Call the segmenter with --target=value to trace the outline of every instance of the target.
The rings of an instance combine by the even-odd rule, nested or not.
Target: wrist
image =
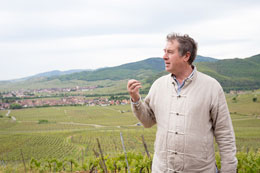
[[[140,102],[141,98],[140,96],[139,98],[135,100],[132,98],[130,99],[132,104],[138,104]]]

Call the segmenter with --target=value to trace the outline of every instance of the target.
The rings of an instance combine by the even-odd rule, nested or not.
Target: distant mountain
[[[151,76],[163,70],[164,70],[163,60],[160,58],[150,58],[145,60],[132,63],[124,64],[119,66],[113,67],[109,67],[100,69],[93,71],[85,71],[78,73],[74,73],[69,75],[65,75],[57,77],[57,78],[62,81],[71,80],[81,80],[88,81],[109,80],[121,80],[125,79],[134,78],[140,79],[144,77]],[[46,79],[48,80],[52,80],[56,78],[56,77],[50,77]]]
[[[235,58],[235,59],[214,60],[212,61],[208,59],[207,58],[205,59],[210,61],[196,61],[195,64],[198,70],[214,78],[220,82],[223,87],[225,91],[236,90],[244,90],[259,89],[260,87],[260,54],[248,58],[242,59]],[[146,79],[146,82],[150,84],[151,85],[155,80],[156,79],[161,76],[166,74],[168,73],[163,71],[151,77]]]
[[[215,62],[219,60],[219,59],[212,58],[210,57],[206,57],[198,55],[195,60],[195,62]]]
[[[63,75],[75,73],[85,71],[91,71],[91,70],[75,69],[71,70],[63,71],[55,70],[47,72],[40,73],[35,75],[23,78],[12,80],[10,81],[14,82],[23,81],[34,78],[46,77],[50,77]]]
[[[85,71],[92,71],[90,70],[76,69],[72,69],[74,70],[62,71],[56,70],[48,72],[42,73],[32,76],[33,77],[46,77],[57,76],[69,74],[80,72]]]
[[[163,58],[155,57],[153,58],[148,58],[148,59],[132,63],[124,64],[119,66],[113,67],[104,68],[93,71],[84,71],[79,73],[75,73],[68,75],[59,76],[58,79],[63,81],[66,80],[76,80],[74,79],[81,80],[89,81],[106,80],[106,79],[113,80],[117,80],[128,79],[132,78],[141,79],[153,76],[159,72],[164,71],[165,67]],[[219,60],[213,58],[200,56],[197,56],[195,63],[196,62],[215,62]],[[56,77],[51,77],[47,80],[51,80],[55,78]]]
[[[225,90],[231,90],[252,89],[256,89],[260,88],[260,54],[248,58],[242,59],[234,58],[236,59],[226,59],[214,62],[204,62],[198,63],[196,64],[198,69],[199,70],[213,77],[219,81],[221,83]]]
[[[65,74],[65,72],[53,71],[36,75],[26,80],[17,82],[8,83],[0,82],[0,90],[15,88],[39,88],[62,87],[80,85],[92,85],[96,84],[102,86],[103,88],[116,86],[125,91],[125,86],[118,86],[121,85],[126,85],[122,80],[126,81],[129,79],[134,78],[142,81],[145,86],[145,91],[147,91],[154,80],[167,73],[165,70],[164,59],[156,57],[154,58],[150,58],[137,62],[129,63],[114,67],[108,67],[90,71],[66,71],[70,74]],[[213,77],[218,80],[226,91],[232,90],[251,89],[255,89],[260,88],[260,55],[256,55],[251,57],[243,59],[230,59],[220,60],[208,57],[197,56],[195,64],[199,71],[203,72]]]

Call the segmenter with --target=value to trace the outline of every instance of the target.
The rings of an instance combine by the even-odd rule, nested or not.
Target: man
[[[224,93],[222,88],[216,80],[200,72],[192,65],[197,53],[197,44],[192,38],[187,35],[179,35],[174,33],[168,35],[163,58],[165,62],[165,68],[170,74],[159,78],[152,85],[146,98],[142,102],[139,92],[142,84],[138,81],[133,79],[128,81],[127,88],[132,100],[132,109],[135,115],[146,128],[150,127],[157,123],[157,130],[155,144],[155,150],[153,160],[152,171],[156,173],[169,172],[188,172],[211,173],[217,172],[215,163],[214,136],[218,145],[221,158],[221,173],[232,172],[236,172],[237,163],[236,154],[235,138],[231,120]]]

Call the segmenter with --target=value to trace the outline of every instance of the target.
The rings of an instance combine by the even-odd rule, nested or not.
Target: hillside
[[[62,81],[71,80],[82,80],[87,81],[110,80],[122,80],[126,79],[135,78],[141,80],[145,78],[148,78],[153,76],[164,70],[164,62],[162,58],[156,57],[155,58],[151,58],[144,60],[132,63],[125,64],[118,66],[99,69],[95,71],[84,71],[79,73],[75,73],[68,75],[63,75],[58,77],[58,79]],[[197,62],[215,62],[219,60],[213,58],[200,56],[197,56],[196,61]],[[55,77],[51,77],[46,80],[51,80],[57,78]]]
[[[52,80],[57,78],[58,79],[62,81],[71,80],[81,80],[88,81],[109,80],[120,80],[132,78],[136,78],[140,79],[149,76],[151,76],[165,69],[161,58],[150,58],[145,60],[113,67],[104,68],[93,71],[84,71],[79,73],[75,73],[68,75],[64,75],[57,77],[52,77],[45,79],[48,80]]]
[[[83,71],[90,71],[92,70],[74,69],[73,70],[63,71],[55,70],[47,72],[40,73],[35,75],[22,78],[6,81],[0,81],[0,85],[1,83],[2,82],[17,82],[29,80],[35,79],[43,77],[50,77],[64,75],[75,73]]]
[[[237,59],[239,58],[232,59],[228,59],[216,61],[196,61],[195,64],[198,70],[209,75],[210,76],[216,79],[220,82],[223,87],[225,91],[236,90],[248,90],[259,89],[260,87],[260,55],[256,55],[251,57],[243,59]],[[163,71],[160,72],[153,76],[146,79],[145,82],[149,83],[151,85],[155,80],[156,79],[161,76],[167,74],[167,72]]]
[[[121,65],[120,66],[103,68],[91,71],[83,71],[69,74],[46,76],[48,77],[42,75],[39,77],[30,78],[24,81],[8,81],[0,82],[0,90],[4,91],[7,90],[17,89],[48,88],[57,88],[75,86],[98,85],[102,88],[105,88],[117,86],[117,89],[109,90],[109,92],[121,92],[125,91],[125,86],[128,79],[134,78],[142,81],[145,87],[144,88],[146,93],[152,82],[159,77],[168,73],[164,71],[164,62],[162,58],[150,58],[145,60]],[[196,59],[195,64],[199,71],[203,72],[217,79],[222,84],[223,88],[227,91],[235,89],[236,90],[255,89],[260,88],[260,55],[256,55],[251,57],[243,59],[232,59],[218,60],[213,58],[198,56]]]
[[[256,89],[260,88],[260,55],[256,55],[251,57],[243,59],[237,59],[239,58],[231,59],[227,59],[219,61],[213,62],[205,62],[197,63],[196,65],[199,71],[203,72],[213,77],[219,81],[222,85],[225,90],[243,90]]]

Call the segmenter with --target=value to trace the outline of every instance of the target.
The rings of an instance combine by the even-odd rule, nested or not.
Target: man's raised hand
[[[139,88],[140,89],[142,87],[140,82],[134,79],[132,79],[128,81],[127,88],[133,102],[136,102],[140,100]]]

